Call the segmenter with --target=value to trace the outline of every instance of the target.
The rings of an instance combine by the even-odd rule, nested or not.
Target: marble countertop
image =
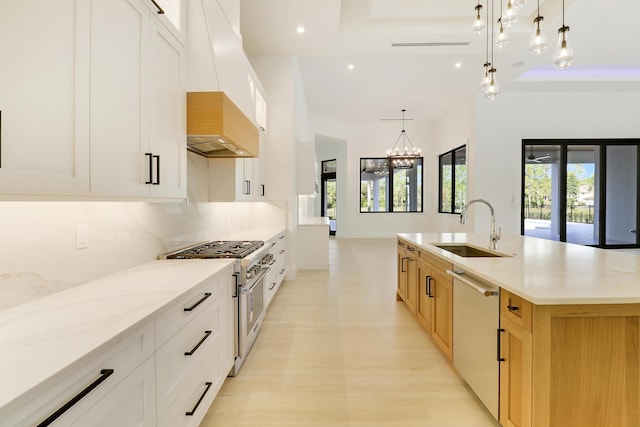
[[[298,226],[329,226],[330,222],[329,217],[303,217],[305,218],[300,218],[299,221]]]
[[[457,267],[474,274],[535,304],[542,305],[565,304],[605,304],[640,303],[640,256],[620,252],[517,235],[502,235],[498,252],[510,256],[493,258],[466,258],[455,255],[432,244],[437,243],[450,243],[467,242],[480,248],[488,248],[489,239],[488,234],[450,233],[401,233],[396,235],[410,241],[425,250],[451,262]]]
[[[170,260],[154,261],[44,297],[8,309],[0,312],[0,409],[31,389],[152,315],[211,276],[232,265],[235,260],[223,259],[209,260]]]

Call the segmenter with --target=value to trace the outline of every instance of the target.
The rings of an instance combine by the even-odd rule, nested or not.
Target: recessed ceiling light
[[[348,68],[349,70],[353,70],[355,68],[354,64],[348,64]]]
[[[303,34],[305,32],[305,28],[302,26],[298,26],[296,30],[298,32],[296,33]]]
[[[461,68],[462,64],[461,62],[456,62],[455,64],[455,68]]]

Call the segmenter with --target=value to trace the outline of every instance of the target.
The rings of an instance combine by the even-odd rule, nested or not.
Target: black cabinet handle
[[[427,296],[430,298],[434,298],[434,296],[432,293],[431,285],[432,277],[433,276],[427,276]]]
[[[145,183],[146,184],[152,184],[153,182],[152,171],[153,173],[153,154],[151,153],[145,153],[145,156],[147,156],[149,161],[149,173],[147,182],[146,180]]]
[[[283,248],[281,251],[280,249],[279,255],[282,255],[285,251]]]
[[[279,239],[284,239],[285,237],[285,235],[281,235],[280,237],[279,235]]]
[[[193,311],[196,308],[203,302],[212,295],[212,294],[208,292],[204,294],[203,298],[202,298],[193,305],[189,307],[184,308],[184,311],[187,312]]]
[[[272,286],[268,289],[271,290],[273,290],[275,288],[276,284],[276,282],[273,282]]]
[[[499,362],[503,362],[506,360],[505,359],[501,357],[501,333],[506,331],[504,330],[506,329],[498,328],[497,331],[497,361]]]
[[[261,184],[261,196],[264,197],[265,195],[265,185],[263,184]]]
[[[250,185],[251,181],[249,180],[245,180],[245,190],[244,194],[246,195],[250,195],[251,193],[250,189]]]
[[[401,260],[401,272],[406,272],[404,265],[404,261],[409,258],[405,257],[402,257]]]
[[[279,274],[283,274],[285,271],[284,267],[283,269],[280,270]]]
[[[234,277],[235,283],[234,289],[235,291],[234,295],[232,295],[232,298],[237,298],[238,296],[238,279],[239,273],[233,273],[232,276]]]
[[[153,155],[152,157],[156,159],[156,181],[153,182],[152,185],[159,185],[160,183],[160,156],[158,155]]]
[[[205,383],[206,387],[204,391],[196,403],[192,410],[185,413],[186,416],[193,416],[195,413],[198,407],[202,401],[212,385],[212,382],[207,382]]]
[[[518,311],[520,309],[518,308],[520,307],[516,306],[507,305],[507,309],[512,312]]]
[[[47,418],[39,424],[36,427],[45,427],[51,424],[91,392],[115,372],[113,369],[102,369],[100,372],[100,377],[95,380]]]
[[[190,356],[194,354],[197,350],[211,334],[213,332],[209,330],[208,329],[205,333],[204,337],[197,343],[193,349],[189,351],[184,353],[185,356]]]
[[[166,13],[164,11],[155,0],[151,0],[151,1],[158,10],[157,14],[162,14]]]

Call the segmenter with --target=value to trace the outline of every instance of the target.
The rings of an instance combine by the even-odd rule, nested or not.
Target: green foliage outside
[[[525,168],[525,190],[524,197],[525,219],[536,219],[551,220],[552,192],[551,165],[541,164],[527,164]],[[594,186],[594,175],[587,176],[584,166],[580,164],[572,164],[567,173],[567,196],[566,200],[567,212],[567,221],[592,224],[594,215],[593,208],[580,201],[580,190],[593,194]]]
[[[461,212],[462,209],[466,201],[467,183],[467,169],[466,164],[457,164],[455,167],[455,213]],[[441,211],[444,212],[451,212],[452,190],[452,166],[450,164],[442,166]]]

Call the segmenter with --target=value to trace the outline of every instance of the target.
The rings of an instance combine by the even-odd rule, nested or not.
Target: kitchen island
[[[463,271],[498,288],[500,294],[497,362],[500,366],[500,423],[504,426],[566,427],[577,426],[640,426],[640,269],[640,257],[623,253],[514,235],[502,237],[499,251],[488,250],[488,234],[443,233],[439,234],[408,233],[398,235],[399,296],[420,320],[422,284],[419,268],[410,268],[406,260],[427,260],[431,266],[436,261],[451,271]],[[463,244],[485,251],[494,256],[464,257],[448,251],[446,246],[464,246]],[[427,296],[446,279],[428,272],[436,281],[428,280]],[[448,321],[450,326],[456,307],[449,296],[450,311]],[[443,324],[443,315],[432,318]],[[430,333],[436,338],[435,325]]]

